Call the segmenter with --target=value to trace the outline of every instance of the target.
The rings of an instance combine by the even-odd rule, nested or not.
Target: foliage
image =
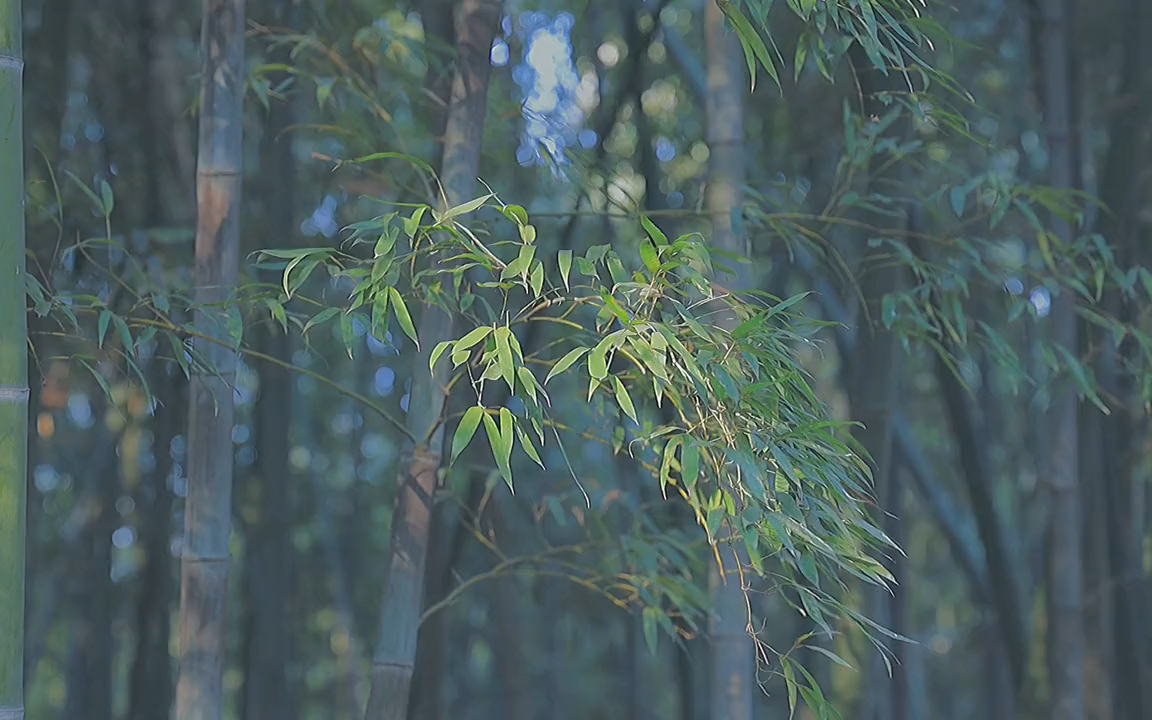
[[[265,260],[283,260],[281,301],[268,300],[274,317],[308,331],[330,321],[338,323],[351,351],[355,323],[364,323],[378,339],[394,326],[418,343],[410,306],[437,304],[465,319],[461,336],[431,349],[430,364],[451,362],[455,372],[451,383],[468,385],[477,402],[459,416],[450,445],[454,460],[482,429],[500,474],[513,490],[512,455],[516,447],[543,468],[540,450],[551,434],[562,451],[566,431],[596,436],[583,428],[567,428],[553,418],[549,389],[564,381],[576,384],[586,401],[604,406],[634,436],[624,449],[647,466],[662,492],[686,503],[720,553],[730,533],[746,546],[754,571],[795,588],[806,612],[830,635],[829,618],[841,613],[834,596],[849,575],[874,584],[891,580],[873,555],[889,542],[866,517],[867,465],[846,445],[845,434],[814,394],[795,352],[820,325],[794,311],[803,294],[782,300],[756,291],[738,298],[708,280],[713,261],[701,236],[686,235],[670,240],[646,218],[638,265],[632,267],[609,245],[594,246],[581,256],[561,250],[552,271],[537,254],[537,230],[524,209],[489,194],[443,212],[418,204],[407,215],[391,211],[351,226],[352,235],[341,249],[262,250]],[[346,305],[298,315],[286,301],[320,267],[350,291]],[[528,323],[549,323],[561,334],[538,352],[524,351],[516,332]],[[516,232],[481,231],[464,224],[467,215],[495,207]],[[505,385],[513,400],[500,408],[483,405],[486,386]],[[710,319],[721,311],[734,312],[741,322],[729,333]]]

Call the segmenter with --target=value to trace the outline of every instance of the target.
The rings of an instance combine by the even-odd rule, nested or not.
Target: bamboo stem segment
[[[195,247],[196,353],[208,359],[208,367],[198,369],[191,376],[188,440],[188,492],[181,562],[181,589],[179,631],[181,657],[176,700],[176,720],[220,720],[223,716],[223,677],[226,649],[226,615],[231,527],[233,396],[237,351],[229,339],[223,307],[229,301],[238,277],[244,71],[244,0],[205,0],[201,41],[202,71],[197,172],[198,221]]]
[[[27,425],[27,328],[26,324],[23,149],[21,4],[19,0],[0,0],[0,720],[23,720],[23,647]]]

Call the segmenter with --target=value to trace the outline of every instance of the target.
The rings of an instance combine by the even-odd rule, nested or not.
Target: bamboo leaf
[[[646,268],[654,275],[658,272],[660,265],[658,254],[653,244],[646,240],[640,243],[640,252],[641,258]]]
[[[567,370],[585,354],[589,349],[585,347],[573,349],[558,361],[554,365],[546,377],[545,384],[555,376],[560,374]]]
[[[514,426],[522,447],[527,455],[543,469],[546,469],[535,446],[531,439],[518,423]]]
[[[115,200],[113,190],[107,181],[102,179],[100,183],[101,205],[104,216],[107,217],[112,214],[115,204]]]
[[[515,204],[509,204],[504,207],[503,211],[506,217],[515,221],[518,225],[522,226],[528,224],[529,218],[526,210],[523,206]]]
[[[340,309],[335,307],[329,307],[316,314],[305,324],[301,334],[306,335],[313,326],[320,325],[333,317],[340,312]]]
[[[453,436],[451,451],[451,462],[454,463],[460,454],[470,443],[485,413],[485,409],[478,405],[469,408],[462,417]]]
[[[354,316],[346,313],[340,316],[340,331],[341,341],[350,359],[354,358],[354,348],[357,338],[355,330]]]
[[[500,373],[508,385],[510,393],[515,394],[515,364],[509,338],[511,331],[508,327],[500,327],[495,329],[494,336],[496,351],[496,358]]]
[[[436,345],[429,357],[429,371],[434,372],[435,365],[440,358],[447,349],[453,346],[453,341],[442,341]]]
[[[684,443],[682,453],[682,467],[681,474],[684,480],[685,488],[690,489],[695,487],[698,480],[700,465],[700,451],[698,447],[694,442],[689,441]]]
[[[625,414],[638,424],[638,420],[634,404],[628,392],[623,383],[619,378],[614,376],[615,392],[615,397],[618,404]]]
[[[642,612],[642,624],[645,643],[650,653],[655,653],[657,648],[658,630],[658,618],[657,614],[658,610],[655,607],[645,606]]]
[[[405,333],[414,343],[419,350],[419,342],[415,328],[407,307],[402,297],[395,287],[389,287],[388,292],[393,312],[401,327]]]
[[[98,321],[98,347],[103,348],[104,343],[108,328],[112,318],[112,313],[106,309],[101,311]]]
[[[669,244],[666,234],[646,215],[642,215],[640,219],[643,227],[653,242],[658,247],[665,247]]]
[[[469,349],[487,337],[491,333],[493,328],[490,326],[482,326],[476,328],[454,343],[454,352],[457,352]]]
[[[445,221],[473,212],[483,206],[494,195],[488,194],[478,198],[468,201],[445,211],[441,217],[441,221]]]
[[[610,337],[602,339],[589,355],[588,363],[589,373],[591,377],[597,380],[602,380],[608,375],[608,365],[607,354],[611,348],[610,341]]]
[[[684,439],[682,435],[677,435],[669,440],[665,445],[659,475],[661,487],[664,488],[671,482],[671,472],[674,461],[677,448],[682,444]]]
[[[569,279],[573,256],[572,251],[567,249],[558,251],[558,263],[560,272],[566,289],[570,289]]]

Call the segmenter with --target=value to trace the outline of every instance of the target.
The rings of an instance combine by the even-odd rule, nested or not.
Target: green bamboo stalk
[[[381,603],[380,634],[373,661],[371,688],[365,720],[403,720],[406,716],[417,647],[417,633],[423,605],[425,567],[432,522],[432,504],[444,450],[444,431],[441,422],[446,396],[447,364],[438,362],[435,375],[421,370],[428,367],[428,353],[440,342],[455,337],[455,317],[430,304],[423,310],[418,332],[422,350],[416,362],[406,425],[417,444],[407,447],[398,478],[400,489],[393,520],[386,585]],[[463,0],[457,11],[456,28],[458,52],[446,126],[441,178],[449,207],[471,200],[476,188],[491,66],[488,55],[500,20],[501,0]]]
[[[176,720],[221,720],[223,713],[223,674],[226,650],[225,627],[231,527],[233,392],[237,354],[229,342],[222,310],[235,286],[238,274],[244,72],[244,0],[204,0],[201,45],[202,62],[197,179],[198,223],[195,248],[196,351],[209,360],[207,369],[194,373],[191,379],[188,442],[188,495],[185,507],[185,529],[181,563],[180,642],[181,653],[176,702]]]
[[[23,214],[23,178],[21,5],[20,0],[0,0],[0,720],[21,720],[23,716],[23,632],[24,602],[27,406],[27,337],[24,274],[25,248]]]
[[[747,153],[743,120],[746,77],[740,70],[738,40],[728,27],[717,3],[708,3],[705,13],[705,38],[707,73],[707,91],[705,103],[710,164],[706,201],[712,224],[712,244],[720,250],[747,257],[746,242],[733,218],[744,204],[745,158]],[[747,553],[737,532],[734,541],[722,549],[723,571],[713,563],[710,581],[714,613],[710,624],[711,660],[710,709],[713,720],[750,720],[754,714],[753,695],[756,684],[756,660],[753,640],[749,633],[748,607],[739,565],[748,566]],[[724,279],[737,291],[748,288],[750,284],[746,269],[737,265],[737,277]],[[726,312],[718,316],[718,324],[731,330],[738,321],[732,314]]]

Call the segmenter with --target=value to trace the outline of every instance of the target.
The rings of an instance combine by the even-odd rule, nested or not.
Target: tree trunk
[[[196,330],[201,334],[221,340],[223,344],[197,340],[193,350],[209,364],[208,370],[195,369],[191,380],[188,449],[188,488],[181,567],[180,640],[181,655],[176,704],[176,720],[221,720],[223,713],[223,676],[226,647],[225,626],[230,532],[231,528],[233,392],[237,359],[224,326],[220,305],[228,301],[238,274],[244,72],[244,0],[205,0],[201,41],[202,64],[197,182],[198,221],[195,248]]]
[[[256,499],[259,509],[256,521],[251,525],[244,565],[250,607],[249,636],[246,646],[244,696],[244,720],[292,720],[296,715],[293,689],[287,680],[287,667],[291,658],[289,608],[291,593],[291,500],[288,438],[292,413],[293,376],[281,365],[267,360],[256,364],[260,379],[259,393],[254,410],[256,463],[249,478],[255,481]],[[289,131],[294,120],[292,99],[271,103],[260,143],[261,170],[260,189],[264,199],[263,244],[265,248],[290,244],[295,232],[296,167],[292,152],[292,137]],[[271,322],[258,326],[255,341],[265,355],[287,362],[290,358],[291,344],[288,334]],[[274,26],[289,26],[292,3],[274,0],[267,21]],[[291,63],[288,46],[278,47],[270,59],[273,63]],[[284,77],[271,77],[273,85]],[[267,276],[266,281],[275,283],[275,278]]]
[[[901,537],[901,489],[894,459],[894,418],[899,406],[898,384],[903,358],[897,334],[882,325],[882,302],[885,296],[898,291],[903,283],[901,264],[892,262],[890,247],[868,243],[860,255],[858,275],[863,303],[858,315],[855,354],[850,360],[849,392],[853,419],[862,424],[854,434],[870,456],[870,466],[878,512],[876,523],[897,543]],[[889,664],[875,654],[870,660],[864,719],[869,720],[904,720],[906,707],[906,679],[903,665],[904,647],[903,642],[884,638],[884,652],[890,655],[891,678],[888,674]],[[887,80],[856,47],[850,56],[860,89],[865,117],[882,116],[889,111],[879,97],[887,88]],[[898,584],[891,593],[885,588],[869,587],[869,614],[875,622],[904,635],[903,596],[906,591]],[[869,191],[891,197],[899,195],[899,169],[885,170],[887,158],[873,157],[868,181]],[[891,552],[884,564],[899,582],[904,582],[900,552]],[[900,219],[892,220],[900,231],[906,229],[910,219],[905,206],[892,209],[900,213]],[[907,128],[902,122],[895,127]]]
[[[1049,408],[1051,448],[1047,455],[1046,475],[1053,500],[1049,532],[1048,651],[1053,720],[1084,720],[1085,708],[1081,505],[1078,471],[1078,425],[1076,392],[1066,379],[1054,390]],[[1072,68],[1069,43],[1070,0],[1042,0],[1039,45],[1042,62],[1043,111],[1050,156],[1050,184],[1059,189],[1074,189],[1077,185],[1075,141],[1073,130]],[[1078,323],[1071,289],[1066,288],[1053,298],[1051,312],[1052,341],[1073,353],[1078,353]],[[1052,231],[1060,243],[1069,244],[1074,232],[1065,220],[1052,216]]]
[[[740,69],[737,39],[727,27],[723,13],[715,3],[708,3],[705,15],[705,37],[707,64],[707,94],[706,103],[707,141],[710,153],[710,172],[706,201],[711,220],[714,245],[719,249],[742,256],[747,256],[745,241],[736,225],[735,216],[742,211],[745,170],[743,111],[746,79]],[[745,554],[738,538],[721,553],[725,566],[722,573],[713,563],[710,581],[714,611],[710,625],[712,655],[711,662],[710,706],[712,720],[750,720],[753,712],[753,691],[756,685],[756,663],[745,594],[738,565],[746,565]],[[731,285],[736,291],[748,287],[746,270],[738,268],[739,275]],[[726,315],[720,322],[732,328],[733,318]]]
[[[427,106],[423,116],[434,137],[433,167],[443,167],[444,138],[448,105],[453,77],[451,65],[445,56],[445,49],[455,47],[454,0],[421,0],[420,9],[423,28],[426,65],[424,84]],[[448,641],[446,630],[452,614],[446,609],[432,615],[419,629],[417,644],[418,650],[414,671],[415,675],[408,715],[409,719],[437,720],[441,717]],[[426,606],[443,600],[451,584],[453,545],[460,540],[463,520],[451,504],[434,504],[432,525],[442,530],[431,537],[425,576]]]
[[[0,342],[0,720],[23,720],[23,651],[27,421],[28,390],[27,381],[27,338],[24,275],[25,253],[23,203],[24,196],[23,177],[21,4],[19,0],[0,0],[0,278]]]
[[[416,362],[407,420],[408,431],[415,442],[406,446],[399,475],[399,493],[393,519],[386,585],[381,605],[379,642],[373,661],[372,685],[365,720],[403,720],[406,716],[417,643],[417,634],[423,603],[423,585],[432,514],[432,504],[442,463],[444,432],[441,421],[446,398],[447,363],[439,363],[433,373],[426,373],[429,352],[440,342],[454,337],[455,318],[431,304],[423,309],[418,332],[422,347]],[[501,17],[499,0],[463,0],[456,24],[458,55],[447,120],[441,178],[449,207],[471,199],[476,185],[486,110],[491,46]]]
[[[1149,668],[1148,651],[1141,635],[1139,614],[1146,601],[1143,562],[1143,528],[1140,519],[1140,442],[1142,411],[1135,399],[1134,384],[1120,369],[1136,352],[1135,342],[1129,337],[1117,348],[1104,331],[1096,331],[1100,353],[1096,369],[1102,391],[1117,402],[1110,417],[1094,416],[1099,432],[1095,450],[1102,462],[1097,468],[1104,504],[1107,569],[1103,579],[1110,599],[1112,654],[1110,675],[1114,717],[1118,720],[1142,720],[1152,705],[1152,697],[1145,682]],[[1099,230],[1114,249],[1117,264],[1122,268],[1148,260],[1139,215],[1147,183],[1142,178],[1152,146],[1144,132],[1152,101],[1147,96],[1152,77],[1152,53],[1145,39],[1152,28],[1152,11],[1144,0],[1129,0],[1117,10],[1117,32],[1122,36],[1122,75],[1118,92],[1122,106],[1115,112],[1109,132],[1109,146],[1102,173],[1100,194],[1109,211],[1102,213]],[[1135,309],[1113,288],[1105,294],[1105,309],[1123,322],[1132,322]]]

